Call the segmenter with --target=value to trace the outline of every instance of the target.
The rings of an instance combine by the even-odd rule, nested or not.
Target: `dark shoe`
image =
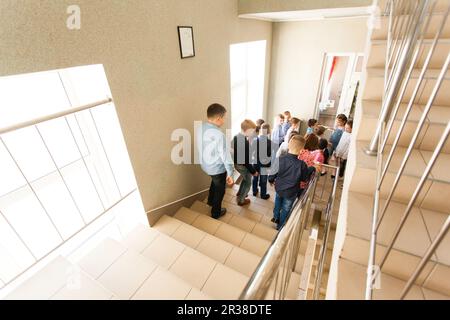
[[[259,193],[259,191],[255,192],[253,192],[253,196],[256,197]]]
[[[252,202],[248,199],[245,199],[243,203],[242,201],[242,203],[238,201],[238,206],[243,206],[248,205]]]
[[[279,224],[279,220],[274,218],[272,218],[271,221],[272,222],[278,225]]]
[[[270,195],[269,194],[265,194],[267,195],[261,196],[261,199],[266,200],[270,199]]]
[[[227,210],[226,208],[222,208],[221,211],[220,215],[217,217],[215,217],[213,216],[214,219],[218,219],[226,215],[227,211]]]

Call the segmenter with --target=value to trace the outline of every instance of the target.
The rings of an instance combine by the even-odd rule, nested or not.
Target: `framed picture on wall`
[[[178,32],[180,48],[181,56],[182,59],[195,57],[195,49],[194,42],[193,27],[187,26],[178,26]]]

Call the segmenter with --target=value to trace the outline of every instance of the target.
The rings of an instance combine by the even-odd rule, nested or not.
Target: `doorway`
[[[246,119],[256,120],[263,117],[264,89],[265,80],[266,40],[236,44],[230,45],[231,103],[232,133],[234,135],[240,132],[240,126],[242,121]]]
[[[359,85],[361,81],[364,55],[360,53],[327,53],[324,57],[321,80],[316,108],[316,117],[322,125],[332,128],[334,127],[335,119],[338,114],[344,114],[349,118],[353,117],[354,107],[358,93]]]

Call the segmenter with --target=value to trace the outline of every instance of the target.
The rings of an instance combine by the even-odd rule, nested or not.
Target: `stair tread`
[[[177,240],[191,248],[209,257],[218,262],[231,267],[235,270],[245,275],[250,276],[255,270],[258,263],[268,248],[269,243],[262,239],[260,239],[253,235],[248,233],[242,233],[243,237],[238,246],[232,243],[214,235],[209,234],[183,222],[178,230],[171,236]],[[191,211],[186,208],[181,208],[174,218],[165,218],[175,220],[178,218],[183,219],[183,213],[188,213]],[[186,229],[185,236],[176,238],[177,233],[184,228]],[[239,261],[232,260],[238,256],[243,259]],[[196,233],[201,234],[201,236],[195,236]],[[154,227],[157,228],[158,224],[157,222]],[[246,260],[249,264],[247,265],[244,263]],[[192,238],[188,236],[192,234]],[[200,239],[198,241],[192,239]],[[225,232],[228,230],[222,230]]]
[[[74,266],[69,261],[62,257],[58,256],[34,274],[31,278],[27,280],[4,298],[7,300],[32,300],[34,299],[45,300],[49,299],[65,286],[67,279],[67,271],[73,270]]]
[[[240,274],[247,282],[247,277],[215,261],[202,253],[188,247],[164,234],[160,233],[142,253],[135,252],[132,248],[127,248],[123,245],[128,242],[120,243],[111,239],[105,239],[107,243],[116,242],[117,247],[122,247],[124,253],[102,272],[98,281],[113,292],[115,297],[122,299],[186,299],[193,287],[205,294],[202,289],[208,282],[213,271],[219,265],[229,273]],[[228,278],[230,291],[241,287],[241,282]],[[102,254],[97,249],[93,249],[97,257]],[[206,297],[220,298],[220,296],[211,296],[206,293]],[[89,257],[94,260],[94,255],[90,252]],[[120,276],[127,273],[127,277]],[[140,243],[137,247],[143,247]],[[105,247],[100,244],[99,248]],[[162,255],[170,256],[163,258]]]
[[[433,105],[429,113],[427,118],[427,122],[434,124],[439,124],[443,126],[446,126],[450,117],[450,108],[447,106],[439,106]],[[364,100],[362,106],[363,104],[363,113],[364,117],[374,118],[378,119],[381,111],[382,105],[382,101],[374,100]],[[421,117],[426,106],[422,104],[414,104],[407,121],[412,122],[418,123]],[[395,120],[401,121],[408,105],[408,103],[401,103],[398,113]]]
[[[78,274],[77,274],[73,284],[67,284],[64,288],[59,291],[53,296],[52,295],[51,300],[107,300],[111,299],[115,295],[109,290],[108,290],[90,277],[85,274],[82,271]]]
[[[268,226],[260,222],[255,221],[242,216],[231,211],[227,213],[224,217],[220,218],[219,220],[238,228],[246,232],[252,233],[256,232],[258,236],[267,240],[272,241],[276,237],[277,233],[276,229]],[[210,215],[210,208],[207,204],[197,201],[191,206],[191,210],[195,211],[202,214]],[[227,207],[226,203],[224,206]],[[258,228],[255,229],[256,225]]]
[[[127,250],[124,254],[119,257],[97,280],[104,286],[114,293],[115,296],[123,300],[127,300],[131,298],[136,291],[142,284],[155,270],[158,267],[156,263],[138,253],[137,253],[132,250]]]
[[[414,207],[401,233],[394,246],[395,249],[420,257],[424,254],[431,242],[430,238],[434,239],[438,233],[440,227],[448,216],[448,214],[439,212],[421,209]],[[370,232],[373,206],[373,196],[350,191],[348,197],[348,204],[353,208],[349,212],[347,227],[347,234],[368,241],[370,240],[371,230]],[[385,246],[389,244],[396,227],[400,221],[401,217],[406,209],[407,205],[399,202],[393,201],[390,206],[381,225],[378,235],[378,243]],[[444,249],[450,247],[450,235],[447,235],[440,247],[436,250],[437,262],[450,266],[450,252]],[[381,208],[385,204],[384,200],[381,200]]]
[[[441,22],[445,12],[447,3],[443,0],[443,2],[440,2],[433,13],[433,15],[430,26],[425,34],[425,38],[429,39],[433,38]],[[380,16],[380,28],[375,29],[372,35],[372,40],[387,39],[387,33],[389,17],[387,16]],[[450,37],[450,22],[448,19],[442,35],[444,37]],[[385,8],[385,6],[381,6],[381,8]]]
[[[205,277],[211,273],[211,266],[216,264],[213,260],[239,273],[248,277],[252,276],[261,259],[261,257],[247,250],[245,246],[256,246],[261,245],[255,237],[251,234],[247,234],[244,240],[244,246],[243,248],[232,245],[218,238],[207,234],[206,236],[196,248],[175,251],[175,257],[170,260],[174,262],[170,266],[169,271],[183,279],[187,279],[185,273],[191,273],[198,269],[201,274],[197,274],[197,278]],[[199,266],[194,267],[187,271],[184,267],[189,261],[195,261]],[[148,254],[149,249],[145,249],[144,255],[154,259],[154,255],[150,256]],[[188,258],[186,252],[189,252],[189,255],[196,255],[198,258]],[[201,283],[191,283],[195,287],[199,287]],[[144,244],[138,244],[137,247],[142,248]],[[162,243],[157,247],[168,246]],[[144,237],[146,243],[149,237]],[[262,246],[262,250],[265,252],[266,248]],[[302,255],[298,261],[302,261]],[[171,238],[170,241],[177,242]],[[218,254],[219,258],[213,256]],[[136,229],[142,232],[140,228]],[[137,242],[129,242],[135,244]],[[169,251],[167,248],[165,251]]]
[[[340,259],[339,265],[340,274],[338,279],[337,294],[337,300],[363,300],[365,291],[367,268],[363,266],[345,259]],[[407,282],[383,273],[382,272],[381,277],[381,290],[373,290],[373,300],[398,300],[405,285]],[[414,285],[406,297],[406,299],[423,300],[426,298],[421,287]],[[431,290],[427,290],[427,296],[430,297],[432,296],[441,297],[441,299],[450,299],[450,296],[446,296],[438,293],[429,294]]]
[[[384,79],[386,71],[384,67],[368,67],[367,70],[368,77],[380,77]],[[434,79],[438,77],[441,72],[441,69],[437,68],[428,68],[426,73],[424,77],[426,79]],[[412,73],[411,75],[411,79],[418,79],[420,74],[422,70],[419,68],[415,68]],[[450,80],[450,75],[447,74],[445,77],[445,80]]]
[[[375,39],[371,41],[372,46],[382,45],[386,45],[388,41],[387,39]],[[443,37],[439,39],[439,44],[441,43],[446,44],[450,44],[450,37]],[[434,39],[435,38],[425,38],[422,43],[429,44],[433,43]]]
[[[430,260],[425,266],[423,270],[417,279],[415,284],[425,287],[431,290],[445,294],[450,293],[450,267]],[[405,281],[409,280],[422,258],[393,248],[383,267],[383,272],[394,277]],[[368,265],[370,241],[356,237],[351,235],[347,235],[345,240],[344,247],[341,253],[341,258],[345,259],[364,266]],[[376,248],[376,265],[379,265],[383,256],[386,251],[387,247],[378,244]]]
[[[404,171],[403,176],[409,176],[417,178],[423,177],[422,176],[432,152],[418,149],[413,149],[413,150]],[[450,174],[445,169],[446,165],[445,164],[450,158],[450,154],[441,153],[434,167],[429,176],[428,180],[436,181],[447,184],[450,184]],[[358,167],[370,169],[376,169],[376,157],[367,155],[364,151],[364,147],[370,144],[371,141],[357,140],[357,159]],[[397,173],[401,163],[407,150],[407,147],[398,146],[388,169],[388,173]],[[392,146],[387,143],[385,151],[385,160],[392,147]]]

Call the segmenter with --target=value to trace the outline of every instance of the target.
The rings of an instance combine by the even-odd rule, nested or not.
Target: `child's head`
[[[287,122],[288,122],[290,121],[292,117],[290,111],[285,111],[284,114],[286,123]]]
[[[304,149],[305,144],[305,140],[302,136],[298,135],[294,135],[289,142],[289,153],[292,154],[298,155],[300,152],[300,151]]]
[[[291,132],[289,136],[287,141],[290,142],[291,139],[295,136],[299,135],[299,133],[295,131]]]
[[[216,103],[209,106],[207,112],[207,117],[209,122],[214,124],[221,128],[225,122],[225,116],[227,112],[226,108],[221,105]]]
[[[336,125],[337,127],[341,127],[341,128],[345,127],[346,124],[348,120],[347,116],[343,114],[339,114],[336,119]]]
[[[261,119],[259,119],[256,121],[256,125],[260,127],[265,123],[265,120]]]
[[[271,128],[269,124],[263,124],[261,127],[261,129],[259,133],[263,136],[270,135],[271,131]]]
[[[241,128],[242,132],[245,136],[249,137],[254,135],[257,127],[255,123],[253,121],[246,119],[241,124]]]
[[[326,131],[326,128],[323,126],[319,125],[314,128],[314,133],[319,137],[323,136]]]
[[[295,117],[291,119],[291,124],[295,131],[296,128],[298,130],[300,127],[301,120]]]
[[[348,120],[345,126],[345,131],[349,133],[352,133],[353,121],[354,120]]]
[[[326,139],[320,139],[319,142],[319,150],[323,150],[327,148],[328,148],[328,140]]]
[[[308,127],[311,128],[315,127],[317,125],[318,121],[315,119],[310,119],[308,122]]]
[[[314,151],[318,149],[319,147],[319,138],[314,134],[310,134],[306,136],[306,142],[304,148],[306,150],[310,151]]]
[[[285,116],[283,114],[279,114],[276,119],[276,123],[279,124],[283,124],[285,119]]]

